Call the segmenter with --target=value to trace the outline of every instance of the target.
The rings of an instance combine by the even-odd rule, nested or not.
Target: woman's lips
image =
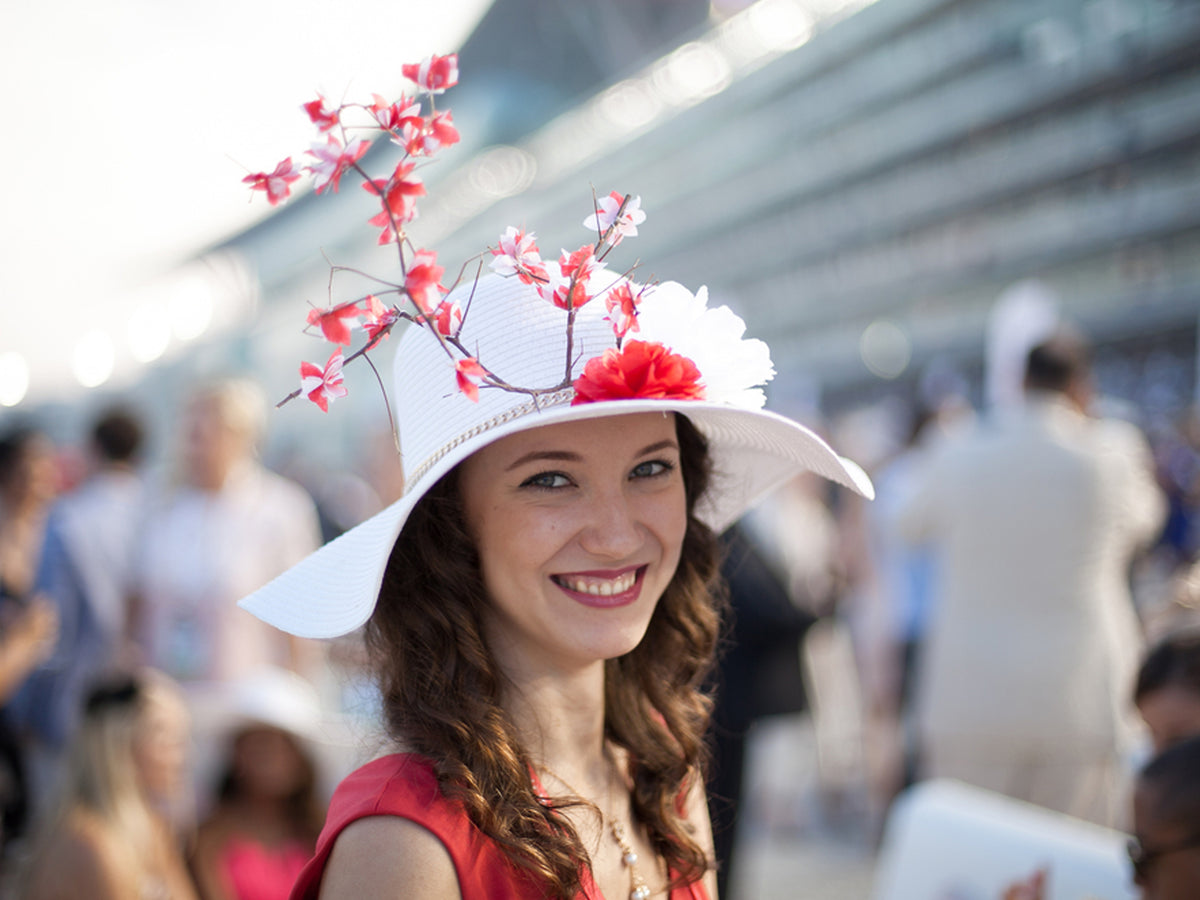
[[[552,581],[570,597],[583,605],[600,608],[607,608],[623,606],[633,603],[640,594],[641,586],[647,566],[643,565],[616,572],[585,572],[565,574],[551,576]]]

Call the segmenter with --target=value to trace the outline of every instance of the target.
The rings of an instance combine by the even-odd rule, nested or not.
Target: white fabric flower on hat
[[[707,287],[701,287],[694,296],[685,286],[675,282],[666,282],[647,288],[638,310],[639,340],[661,342],[675,353],[690,359],[699,369],[705,389],[705,399],[747,409],[761,409],[765,403],[765,394],[760,386],[773,378],[775,372],[766,343],[756,339],[743,339],[745,322],[726,306],[707,308]]]

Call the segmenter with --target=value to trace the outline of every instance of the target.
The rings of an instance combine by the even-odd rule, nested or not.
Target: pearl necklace
[[[631,900],[648,900],[651,894],[650,889],[641,876],[637,868],[638,856],[628,841],[623,824],[616,820],[611,820],[610,825],[612,835],[622,853],[622,862],[630,871],[632,889],[629,896]],[[601,811],[602,821],[605,815]]]
[[[641,875],[637,866],[639,858],[629,841],[623,822],[608,816],[598,805],[594,805],[600,817],[602,826],[607,824],[611,835],[621,852],[622,865],[629,870],[631,885],[629,900],[650,900],[651,890]],[[573,796],[583,799],[583,795],[557,773],[543,765],[542,769],[567,788]]]

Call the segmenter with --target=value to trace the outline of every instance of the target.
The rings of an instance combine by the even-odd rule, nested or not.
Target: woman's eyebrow
[[[529,463],[547,461],[576,462],[582,461],[583,457],[576,452],[565,450],[535,450],[521,456],[506,467],[505,471],[512,471]],[[679,450],[676,441],[669,438],[643,447],[635,456],[638,458],[667,449]]]
[[[537,450],[523,455],[510,464],[505,471],[511,471],[531,462],[540,461],[557,461],[578,462],[583,459],[580,455],[571,451],[555,450]]]
[[[666,439],[650,445],[642,449],[637,455],[639,457],[658,452],[665,449],[669,449],[678,450],[678,445],[676,441],[670,439]]]

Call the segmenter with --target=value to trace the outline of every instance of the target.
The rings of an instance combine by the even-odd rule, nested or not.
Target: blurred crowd
[[[869,505],[802,477],[725,535],[725,570],[734,610],[719,671],[711,794],[724,889],[733,864],[748,739],[763,719],[815,713],[811,635],[845,634],[860,742],[855,785],[829,756],[824,801],[832,811],[855,789],[875,839],[898,792],[926,778],[952,778],[1138,835],[1134,864],[1144,882],[1172,839],[1154,837],[1149,795],[1161,781],[1179,798],[1179,766],[1160,758],[1145,769],[1134,820],[1135,776],[1152,757],[1200,733],[1200,431],[1190,411],[1168,428],[1101,413],[1084,342],[1065,332],[1035,346],[1024,362],[1020,392],[1007,404],[976,408],[964,378],[942,369],[921,380],[902,413],[830,424],[852,456],[868,460],[878,497]],[[30,423],[9,421],[0,434],[0,886],[4,896],[67,897],[94,883],[96,897],[281,898],[315,842],[329,789],[371,748],[352,732],[364,677],[354,638],[327,646],[285,636],[238,609],[235,602],[329,539],[397,498],[396,482],[353,474],[313,478],[295,462],[268,469],[259,458],[267,408],[253,384],[231,378],[202,385],[181,412],[164,467],[146,466],[143,421],[135,409],[109,407],[92,422],[83,469],[61,464],[71,456]],[[873,433],[875,453],[856,445],[855,431]]]
[[[194,392],[179,416],[163,465],[147,465],[144,417],[135,409],[115,405],[99,413],[80,448],[57,446],[30,421],[7,423],[0,440],[0,896],[78,897],[82,885],[95,885],[94,898],[282,898],[315,844],[329,790],[360,756],[349,689],[363,683],[353,643],[327,645],[291,638],[238,609],[237,601],[394,497],[395,485],[381,484],[382,495],[361,476],[341,475],[338,503],[326,507],[319,494],[264,466],[259,457],[268,407],[254,383],[232,378],[205,383]]]
[[[1170,840],[1144,836],[1155,828],[1144,803],[1139,822],[1132,799],[1145,793],[1137,776],[1158,754],[1200,733],[1200,477],[1200,433],[1190,407],[1170,423],[1141,406],[1100,395],[1087,342],[1068,327],[1057,326],[1024,344],[1007,395],[972,401],[982,390],[950,367],[933,364],[903,405],[894,396],[829,423],[837,445],[868,466],[878,494],[870,504],[803,478],[741,523],[792,605],[809,616],[799,653],[817,731],[818,815],[830,820],[851,807],[867,844],[880,842],[893,801],[912,784],[946,778],[1133,835],[1144,844],[1173,848],[1164,858],[1132,849],[1134,874],[1147,897],[1200,896],[1200,767],[1181,780],[1173,763]],[[837,759],[821,736],[822,718],[853,719]],[[1171,865],[1192,867],[1177,893],[1146,887]],[[762,604],[750,607],[732,577],[734,614],[758,624]],[[795,628],[776,615],[770,634],[795,648]],[[764,655],[758,676],[795,679],[795,663],[787,675]],[[759,699],[722,698],[718,705],[718,733],[725,703],[752,711]],[[1032,879],[1012,896],[1040,896],[1045,883]],[[844,666],[830,652],[832,632],[848,649]],[[854,681],[852,691],[819,683],[830,678]],[[782,786],[762,803],[779,805]],[[754,734],[743,716],[734,729]],[[842,708],[828,716],[830,699]],[[726,660],[742,664],[736,650]]]

